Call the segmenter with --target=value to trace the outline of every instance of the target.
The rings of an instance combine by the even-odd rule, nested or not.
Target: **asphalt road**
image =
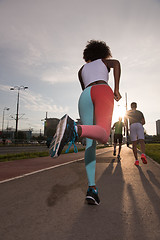
[[[120,162],[113,156],[111,148],[98,150],[96,174],[97,184],[101,201],[100,206],[90,206],[84,203],[87,187],[87,182],[83,158],[84,153],[61,155],[58,163],[58,159],[43,158],[35,160],[32,159],[28,167],[26,161],[21,160],[17,163],[21,166],[14,176],[8,175],[8,178],[17,176],[18,178],[4,182],[1,178],[0,187],[0,239],[5,240],[80,240],[84,239],[91,240],[160,240],[160,166],[149,159],[147,165],[140,163],[139,167],[134,166],[134,160],[131,148],[123,147]],[[0,169],[7,172],[8,171],[3,169],[13,169],[17,167],[10,161],[10,165],[0,164]],[[25,175],[32,161],[35,161],[30,168],[29,175],[21,176],[23,170]],[[32,171],[36,171],[36,164],[38,172],[31,174]],[[66,161],[72,161],[68,165]]]

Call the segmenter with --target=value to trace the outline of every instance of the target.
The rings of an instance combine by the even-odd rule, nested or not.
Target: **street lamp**
[[[3,109],[3,113],[2,126],[2,133],[3,135],[4,124],[4,120],[5,110],[9,111],[7,110],[11,109],[6,107]]]
[[[17,106],[16,121],[16,127],[15,134],[17,138],[18,127],[18,123],[19,117],[18,119],[19,107],[19,92],[20,90],[24,90],[28,89],[28,87],[20,86],[15,86],[9,89],[12,90],[18,90],[17,102]]]

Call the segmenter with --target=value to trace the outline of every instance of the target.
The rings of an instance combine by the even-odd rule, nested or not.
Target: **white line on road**
[[[78,159],[70,161],[66,163],[64,163],[50,167],[35,171],[34,171],[30,173],[28,173],[18,176],[4,180],[0,181],[0,185],[2,183],[4,183],[18,179],[28,176],[36,174],[42,172],[53,169],[59,167],[67,165],[74,162],[82,161],[84,158],[85,157]],[[95,155],[99,155],[104,153],[108,151],[103,151],[105,152],[98,153]]]

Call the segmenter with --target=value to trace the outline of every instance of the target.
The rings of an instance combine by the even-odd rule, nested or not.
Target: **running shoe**
[[[75,145],[75,141],[77,140],[78,136],[78,135],[75,128],[76,123],[75,125],[74,119],[73,121],[66,113],[60,120],[57,126],[56,132],[54,136],[50,145],[49,152],[51,157],[56,158],[54,157],[58,157],[61,153],[65,145],[69,142],[70,142],[69,149],[73,143],[75,152],[77,149]],[[69,151],[68,148],[67,150]]]
[[[147,164],[147,162],[145,154],[141,154],[141,159],[143,163],[143,164]]]
[[[87,203],[91,205],[99,205],[100,201],[99,197],[98,196],[98,192],[97,188],[96,190],[90,187],[89,187],[87,191],[86,198]]]
[[[114,150],[113,155],[116,156],[116,150]]]
[[[136,160],[135,163],[136,166],[139,166],[139,160]]]

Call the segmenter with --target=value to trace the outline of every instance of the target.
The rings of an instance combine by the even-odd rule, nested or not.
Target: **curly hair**
[[[112,56],[109,46],[108,47],[104,41],[91,40],[89,41],[88,41],[86,46],[83,52],[83,58],[86,62],[90,60],[91,61],[93,61],[99,59],[112,57]]]

